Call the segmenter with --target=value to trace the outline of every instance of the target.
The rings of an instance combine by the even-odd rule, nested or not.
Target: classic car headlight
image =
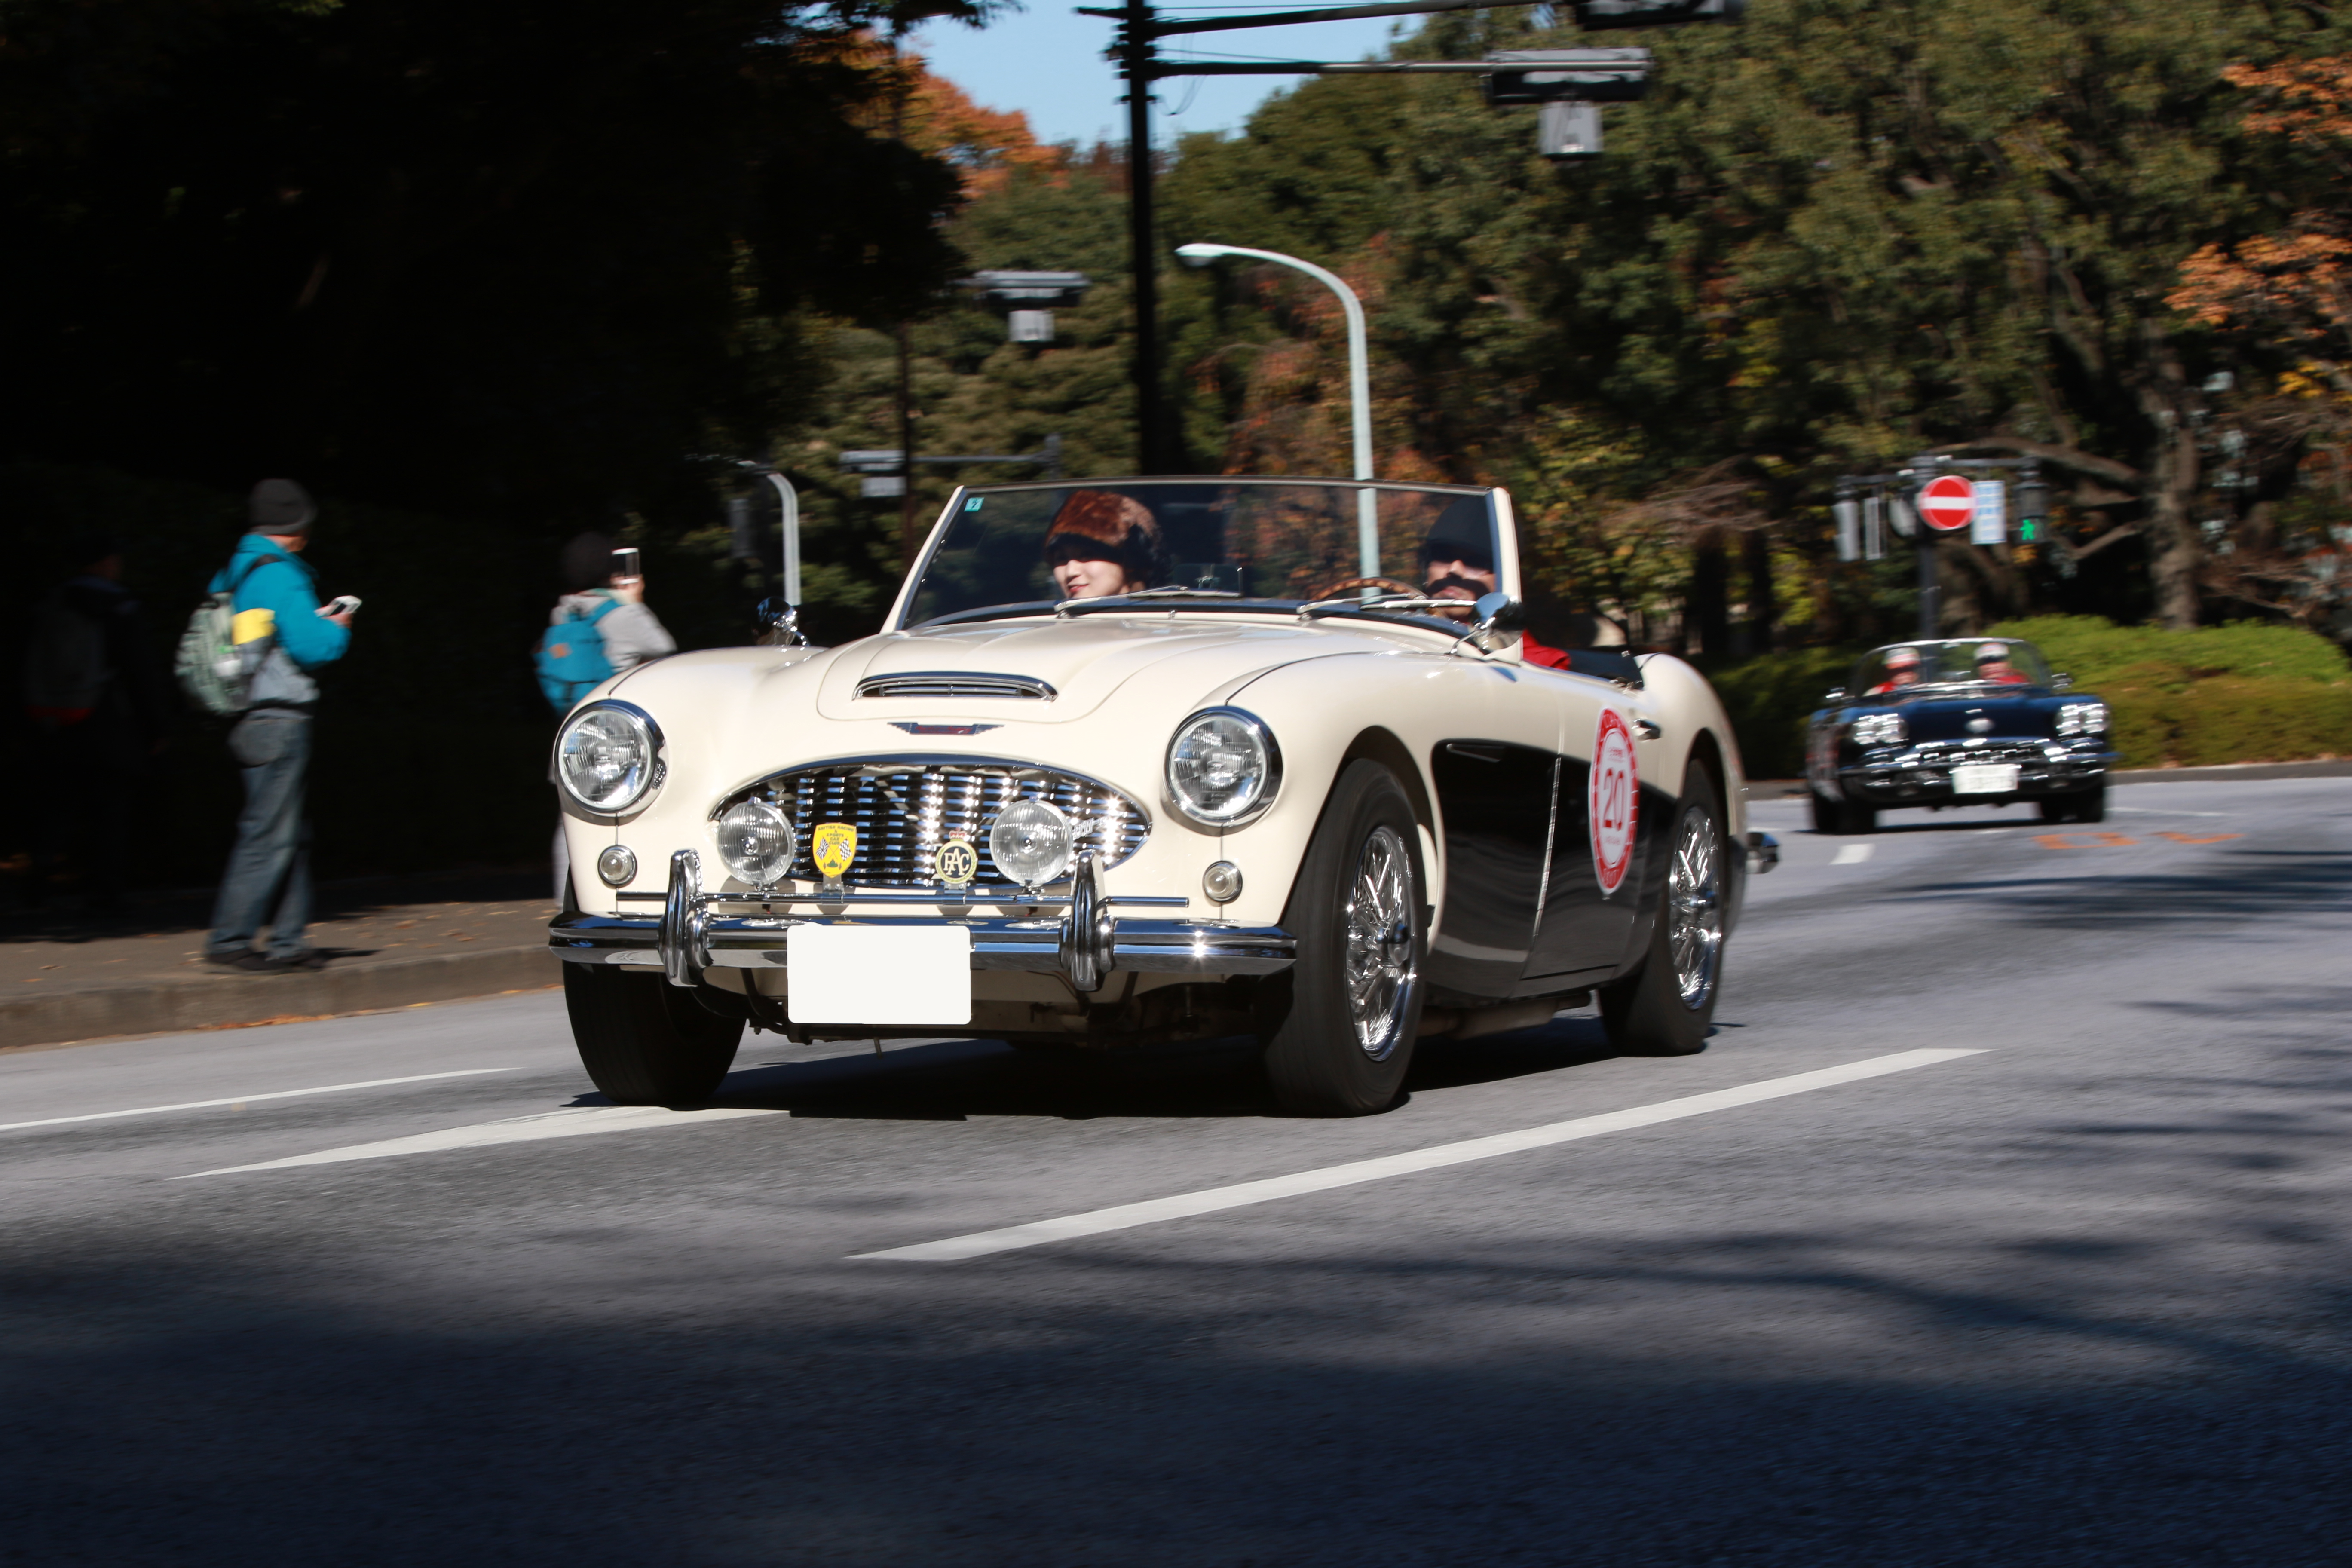
[[[799,847],[793,825],[777,807],[759,799],[745,799],[728,808],[717,821],[717,843],[721,860],[739,880],[759,887],[768,887],[782,879],[793,863]]]
[[[1268,728],[1254,716],[1239,709],[1219,708],[1197,712],[1179,726],[1170,742],[1164,764],[1168,803],[1195,822],[1211,826],[1238,826],[1262,813],[1271,803],[1280,784],[1280,752]]]
[[[2103,702],[2094,700],[2064,704],[2058,710],[2055,731],[2058,736],[2066,737],[2101,733],[2107,730],[2109,720],[2108,707]]]
[[[635,805],[660,783],[663,773],[660,732],[648,714],[630,704],[608,700],[584,707],[571,716],[561,729],[556,746],[557,775],[564,790],[582,805],[600,814],[617,814]]]
[[[1071,864],[1076,834],[1067,816],[1049,802],[1025,797],[1011,804],[997,815],[989,831],[989,848],[997,868],[1026,887],[1034,888],[1058,878]]]
[[[1894,712],[1863,714],[1854,721],[1852,729],[1852,739],[1860,746],[1900,745],[1907,740],[1907,730],[1901,714]]]

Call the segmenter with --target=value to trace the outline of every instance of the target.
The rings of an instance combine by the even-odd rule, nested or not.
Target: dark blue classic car
[[[2108,709],[2094,696],[2072,691],[2068,676],[2051,673],[2040,651],[2021,639],[1976,638],[1903,643],[1878,648],[1857,662],[1848,687],[1831,691],[1809,721],[1808,775],[1815,830],[1833,834],[1870,833],[1884,808],[2035,801],[2045,821],[2096,822],[2105,819],[2107,772],[2116,755],[2110,746]]]

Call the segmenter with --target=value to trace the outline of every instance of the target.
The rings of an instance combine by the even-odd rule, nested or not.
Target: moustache
[[[1425,585],[1425,593],[1430,596],[1440,596],[1448,587],[1464,589],[1473,600],[1489,591],[1486,585],[1456,574],[1450,574]]]

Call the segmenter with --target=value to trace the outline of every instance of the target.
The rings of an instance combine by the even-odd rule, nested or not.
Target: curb
[[[286,974],[226,975],[171,983],[81,991],[0,1002],[0,1050],[134,1034],[163,1033],[333,1016],[551,986],[562,978],[557,960],[543,945],[423,957]]]
[[[2287,763],[2260,763],[2112,770],[2108,777],[2116,784],[2133,784],[2252,781],[2278,779],[2352,777],[2352,759],[2330,759]],[[1749,800],[1801,796],[1808,791],[1805,779],[1750,779],[1746,785]]]

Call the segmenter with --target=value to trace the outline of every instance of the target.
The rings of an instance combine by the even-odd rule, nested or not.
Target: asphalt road
[[[1871,838],[1815,837],[1787,802],[1759,811],[1787,848],[1733,944],[1718,1034],[1695,1058],[1612,1059],[1592,1019],[1427,1052],[1392,1113],[1343,1123],[1276,1118],[1234,1055],[1199,1051],[1088,1072],[983,1045],[794,1047],[751,1037],[716,1114],[600,1112],[550,995],[0,1057],[0,1562],[51,1563],[1082,1564],[2339,1564],[2352,1559],[2352,1390],[2345,1199],[2352,1194],[2352,779],[2123,787],[2104,826],[2053,833],[2018,811],[1895,815]],[[1262,1181],[1273,1185],[1088,1222],[1110,1229],[944,1260],[858,1257]],[[1541,1135],[1372,1167],[1347,1185],[1310,1173],[1536,1128]]]

